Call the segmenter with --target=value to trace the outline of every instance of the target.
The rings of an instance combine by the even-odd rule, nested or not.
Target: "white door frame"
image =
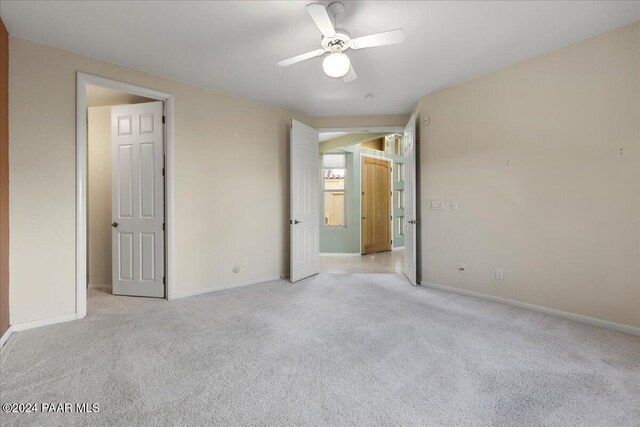
[[[360,159],[359,157],[360,167],[360,183],[358,195],[358,208],[360,213],[359,217],[360,221],[359,246],[361,256],[362,254],[362,236],[363,232],[362,225],[362,168],[363,163],[362,162],[364,157],[371,158],[379,160],[386,161],[390,163],[390,186],[391,190],[390,201],[390,215],[393,220],[393,192],[394,194],[393,185],[393,181],[394,177],[393,172],[393,167],[394,163],[393,159],[382,157],[378,157],[370,154],[360,153]],[[390,230],[391,247],[391,251],[393,251],[393,236],[394,238],[393,225],[394,227],[393,221],[391,221]]]
[[[165,261],[167,276],[165,298],[170,300],[174,298],[174,270],[173,261],[174,247],[173,224],[174,188],[174,96],[171,94],[81,72],[77,72],[76,93],[76,319],[86,317],[87,257],[87,174],[87,120],[86,85],[93,85],[120,91],[157,100],[164,101],[166,122],[165,131],[165,152],[166,158],[165,183],[166,237],[165,241],[166,249],[166,257]]]

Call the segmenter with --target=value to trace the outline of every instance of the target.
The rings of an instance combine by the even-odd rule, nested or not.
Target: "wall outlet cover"
[[[457,210],[458,208],[458,204],[456,200],[452,200],[451,202],[450,200],[450,209],[453,210]]]
[[[431,203],[431,209],[436,210],[440,210],[444,209],[444,201],[438,200],[433,200]]]
[[[496,268],[495,273],[495,278],[498,280],[503,280],[504,278],[504,270],[501,268]]]

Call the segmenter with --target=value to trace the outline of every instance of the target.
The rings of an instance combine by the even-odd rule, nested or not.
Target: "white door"
[[[112,172],[112,251],[113,293],[123,295],[161,297],[165,296],[164,275],[164,184],[163,173],[164,161],[163,106],[162,101],[142,104],[116,106],[112,107],[111,120]]]
[[[290,281],[295,282],[306,277],[319,273],[319,136],[318,131],[292,119],[290,138]]]
[[[415,134],[416,118],[413,114],[404,130],[405,148],[404,156],[405,174],[404,188],[405,200],[405,238],[404,261],[404,273],[413,285],[417,284],[416,271],[416,231],[417,227],[416,200],[416,181]]]

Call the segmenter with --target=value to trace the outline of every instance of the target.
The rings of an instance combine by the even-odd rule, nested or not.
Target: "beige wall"
[[[112,265],[111,248],[112,229],[110,225],[112,221],[111,208],[111,106],[106,106],[88,108],[87,132],[88,148],[88,189],[87,194],[88,216],[88,284],[93,285],[112,285],[111,269]]]
[[[323,117],[315,117],[311,118],[310,126],[317,128],[333,128],[356,127],[370,127],[393,126],[400,126],[404,127],[407,123],[409,119],[409,115],[384,115],[380,116],[367,116]]]
[[[640,328],[640,22],[421,99],[417,109],[422,119],[430,117],[430,125],[420,127],[422,277],[424,281],[557,309]],[[430,200],[458,200],[458,210],[430,210]],[[504,268],[504,280],[494,280],[496,266]],[[467,263],[467,273],[456,272],[459,260]]]
[[[107,88],[91,85],[87,85],[86,90],[86,103],[87,107],[105,106],[133,104],[155,101],[144,97],[123,92]]]
[[[75,314],[75,92],[76,70],[175,94],[175,284],[177,293],[227,287],[239,282],[288,273],[288,186],[287,129],[291,117],[310,123],[307,117],[250,101],[217,93],[17,38],[10,38],[10,203],[11,241],[10,246],[11,292],[11,322],[16,323]],[[233,265],[241,265],[241,273],[233,274]],[[243,266],[243,258],[248,258],[249,266]]]

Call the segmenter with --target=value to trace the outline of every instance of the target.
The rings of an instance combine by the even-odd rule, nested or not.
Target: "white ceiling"
[[[404,44],[348,52],[358,76],[355,82],[347,83],[324,76],[320,57],[285,69],[275,65],[278,60],[319,48],[320,34],[305,10],[306,1],[134,2],[20,1],[1,0],[0,14],[11,35],[110,61],[214,90],[252,99],[314,116],[392,114],[409,112],[420,96],[490,72],[640,19],[640,2],[595,1],[521,2],[463,2],[345,1],[345,15],[337,26],[346,28],[354,37],[401,27],[407,32]],[[364,102],[367,93],[374,93],[374,99]]]
[[[343,136],[348,134],[348,132],[323,132],[319,133],[319,142],[323,142],[332,139],[336,138],[340,136]]]

